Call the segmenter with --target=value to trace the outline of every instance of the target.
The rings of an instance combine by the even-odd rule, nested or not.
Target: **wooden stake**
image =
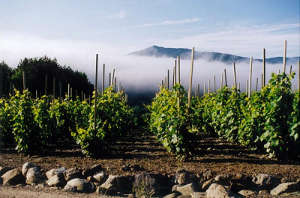
[[[45,78],[45,95],[47,95],[48,83],[48,75],[46,73]]]
[[[167,85],[168,91],[170,89],[169,80],[169,70],[168,68],[167,77]]]
[[[177,81],[177,60],[175,60],[175,71],[174,69],[175,73],[174,76],[175,78],[174,80],[176,85]]]
[[[198,83],[197,87],[198,97],[200,96],[200,85]]]
[[[117,77],[115,77],[114,80],[114,90],[117,91]]]
[[[221,87],[220,87],[222,90],[224,82],[222,81],[224,81],[223,74],[222,72],[221,79]]]
[[[180,56],[178,56],[178,62],[177,60],[178,64],[178,83],[180,84],[181,83],[180,74]]]
[[[226,71],[226,67],[224,70],[224,74],[225,84],[226,88],[228,84],[227,83],[227,78]]]
[[[210,94],[210,79],[208,82],[208,94]]]
[[[109,88],[111,85],[111,71],[109,74]]]
[[[95,82],[95,89],[94,87],[95,91],[95,96],[94,111],[94,129],[96,129],[96,122],[97,108],[96,109],[97,101],[97,92],[98,76],[98,54],[96,54],[96,67]]]
[[[191,103],[191,99],[192,83],[193,75],[194,59],[194,46],[192,49],[192,54],[191,67],[190,76],[189,83],[188,98],[188,108],[190,108]]]
[[[291,64],[289,73],[291,76],[292,72],[292,66]]]
[[[252,68],[253,64],[252,66],[253,61],[253,57],[251,57],[250,60],[250,68],[249,75],[249,79],[248,83],[249,81],[248,90],[248,97],[251,97],[252,81]]]
[[[265,77],[264,74],[261,74],[261,83],[262,81],[261,85],[262,84],[261,88],[262,88],[266,85],[263,86],[265,78],[263,77]]]
[[[286,71],[286,60],[287,56],[286,58],[287,54],[287,40],[285,40],[284,43],[284,50],[283,65],[283,73],[287,72]]]
[[[56,95],[55,93],[56,91],[55,87],[56,89],[56,79],[57,78],[53,77],[53,95],[54,99]]]
[[[258,84],[259,80],[257,76],[256,81],[256,91],[258,91]]]
[[[266,84],[266,59],[265,61],[266,57],[266,51],[264,47],[263,50],[263,72],[262,76],[263,74],[262,81],[262,86],[263,88]]]
[[[238,86],[239,92],[240,90],[240,83],[239,81]]]
[[[27,89],[26,88],[26,80],[25,71],[22,71],[23,79],[23,90]]]
[[[233,66],[234,80],[234,89],[237,89],[237,85],[236,72],[236,68],[235,63],[234,61]]]
[[[70,98],[70,84],[68,82],[68,91],[67,89],[68,93],[68,98]]]
[[[105,86],[105,64],[103,64],[102,78],[102,96],[104,94]]]
[[[60,80],[59,82],[59,96],[61,99],[62,95],[62,84]]]
[[[300,59],[298,62],[298,90],[300,90]]]
[[[215,74],[213,78],[214,80],[214,92],[216,92],[216,81]]]
[[[174,87],[175,83],[175,66],[173,69],[173,74],[172,83],[172,87]]]
[[[113,69],[112,77],[111,81],[112,79],[111,85],[114,86],[115,73],[115,69]]]
[[[204,82],[204,87],[203,92],[205,96],[206,93],[206,82]]]

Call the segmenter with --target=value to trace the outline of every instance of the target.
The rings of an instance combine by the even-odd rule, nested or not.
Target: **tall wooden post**
[[[266,57],[266,51],[264,47],[263,50],[263,72],[262,76],[263,75],[262,82],[262,86],[263,88],[266,84],[266,59],[265,61]]]
[[[227,81],[226,68],[224,70],[224,74],[225,86],[227,87],[228,86]]]
[[[284,50],[283,65],[283,73],[287,72],[286,71],[286,60],[287,56],[286,58],[287,54],[287,40],[285,40],[284,43]]]
[[[248,93],[248,97],[252,96],[251,95],[252,83],[252,67],[253,57],[251,57],[250,60],[250,65],[249,78]]]
[[[216,79],[215,74],[213,78],[214,82],[214,92],[216,92]]]
[[[237,87],[237,83],[236,72],[236,66],[234,61],[233,65],[233,69],[234,79],[234,88],[236,91]]]
[[[300,90],[300,59],[298,62],[298,90]]]
[[[46,73],[45,78],[45,95],[47,95],[48,83],[48,75]]]
[[[191,67],[190,76],[189,83],[188,98],[188,107],[189,109],[191,104],[191,100],[192,84],[193,75],[194,59],[194,46],[192,49]]]
[[[103,64],[102,78],[102,96],[104,94],[105,86],[105,64]]]
[[[68,94],[68,98],[70,98],[70,84],[68,82],[68,91],[67,89]]]
[[[111,81],[112,79],[111,85],[114,87],[115,73],[115,67],[113,70]]]
[[[54,99],[56,96],[55,91],[56,93],[56,79],[57,78],[53,77],[53,95]]]
[[[96,129],[96,122],[97,108],[96,109],[97,101],[97,92],[98,76],[98,54],[96,54],[96,67],[95,82],[95,89],[94,87],[95,92],[95,96],[94,111],[94,129]]]
[[[167,85],[168,91],[170,89],[169,80],[169,70],[168,68],[167,77]]]
[[[256,91],[258,91],[258,84],[259,80],[260,79],[256,78]]]
[[[261,89],[266,85],[263,86],[265,78],[264,74],[261,74],[261,85],[262,83]]]
[[[174,77],[175,85],[177,82],[177,60],[175,60],[175,66],[174,73],[175,71]]]
[[[61,99],[62,95],[62,84],[60,80],[59,82],[59,96]]]
[[[181,74],[180,69],[180,56],[178,56],[178,61],[177,59],[178,67],[178,82],[180,85],[181,82],[181,80],[180,75],[181,75],[180,72]]]
[[[3,69],[4,68],[0,67],[0,97],[1,97],[3,93],[4,96],[4,89],[3,82],[4,84],[3,76],[4,76],[3,72],[4,74]]]
[[[175,85],[175,66],[173,69],[173,73],[172,86],[173,88]]]
[[[109,88],[111,85],[111,71],[109,74]]]
[[[221,79],[221,85],[220,89],[222,89],[224,84],[224,79],[223,74],[222,72]]]
[[[23,90],[27,89],[26,88],[26,78],[25,71],[22,71],[23,79]]]

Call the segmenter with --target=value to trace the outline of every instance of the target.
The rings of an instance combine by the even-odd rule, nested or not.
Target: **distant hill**
[[[130,53],[129,55],[141,56],[156,57],[158,58],[161,57],[175,58],[179,56],[183,59],[190,59],[191,55],[191,49],[183,48],[167,48],[154,45],[150,47],[142,50]],[[195,59],[202,59],[208,61],[216,61],[226,63],[232,63],[233,61],[238,62],[249,62],[249,58],[235,55],[217,52],[201,52],[195,51]],[[273,57],[271,58],[267,58],[266,61],[267,63],[276,64],[282,63],[282,57]],[[289,62],[294,62],[296,63],[300,58],[300,57],[288,57],[287,60]],[[255,61],[258,61],[262,62],[262,59],[255,59]]]

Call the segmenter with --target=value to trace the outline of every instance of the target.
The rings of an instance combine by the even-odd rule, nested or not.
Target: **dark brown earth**
[[[194,156],[191,160],[183,162],[175,158],[175,156],[168,154],[162,146],[156,141],[154,136],[146,135],[136,132],[135,137],[127,137],[120,139],[117,143],[113,145],[109,155],[98,159],[89,158],[82,155],[79,148],[76,146],[70,148],[60,149],[45,155],[26,156],[15,152],[13,148],[2,148],[0,151],[0,166],[17,167],[21,167],[24,163],[29,161],[34,163],[46,171],[50,169],[62,166],[68,168],[73,167],[84,168],[89,167],[95,164],[100,164],[107,169],[109,174],[113,174],[132,175],[142,171],[172,175],[174,175],[178,168],[183,168],[196,174],[210,169],[214,175],[227,173],[230,174],[242,173],[248,175],[255,175],[259,173],[264,173],[285,178],[293,181],[300,177],[300,165],[299,161],[280,161],[273,159],[268,159],[266,155],[262,153],[257,153],[244,147],[215,138],[209,137],[201,137],[197,144],[198,154]],[[121,168],[127,165],[138,165],[140,170],[125,171]]]

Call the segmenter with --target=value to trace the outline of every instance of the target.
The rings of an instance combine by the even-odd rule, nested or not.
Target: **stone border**
[[[71,168],[67,169],[63,167],[44,171],[38,166],[31,162],[27,162],[20,168],[0,167],[0,185],[20,186],[21,185],[34,185],[42,189],[48,187],[70,192],[87,193],[96,193],[101,195],[137,197],[163,197],[167,198],[182,197],[208,198],[229,197],[253,197],[300,196],[300,178],[295,181],[289,181],[285,179],[265,174],[258,174],[254,176],[249,176],[241,174],[227,175],[214,175],[209,169],[197,175],[183,169],[177,170],[175,175],[166,175],[143,172],[139,174],[129,176],[115,175],[108,175],[106,169],[99,164],[93,166],[84,170],[76,168]]]

